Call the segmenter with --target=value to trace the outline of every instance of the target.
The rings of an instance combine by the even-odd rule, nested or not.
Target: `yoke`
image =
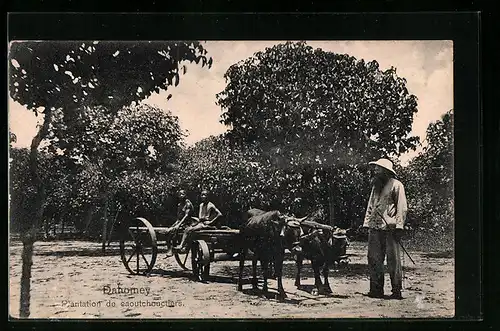
[[[302,225],[303,225],[317,229],[327,230],[330,231],[334,231],[334,227],[316,222],[312,221],[306,221],[306,220],[299,223]]]
[[[301,222],[300,223],[301,227],[302,225],[310,227],[315,229],[319,229],[328,231],[332,232],[333,236],[337,237],[341,237],[345,236],[345,233],[340,228],[327,225],[319,223],[314,221],[309,221],[305,220]],[[336,234],[335,231],[340,231]]]

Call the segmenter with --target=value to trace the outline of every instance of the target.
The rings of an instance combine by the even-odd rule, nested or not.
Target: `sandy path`
[[[305,290],[298,290],[294,285],[295,266],[293,261],[286,261],[284,268],[284,286],[288,296],[287,302],[281,303],[251,291],[251,285],[245,285],[243,292],[237,292],[236,287],[238,264],[234,261],[222,261],[211,264],[211,281],[207,284],[193,281],[189,272],[182,271],[173,258],[165,259],[163,254],[159,254],[154,273],[149,277],[129,275],[122,264],[115,245],[107,256],[98,256],[100,244],[76,241],[37,242],[33,262],[31,317],[36,318],[243,318],[300,318],[415,317],[452,317],[454,313],[454,260],[450,258],[432,258],[421,252],[411,252],[417,266],[410,265],[409,259],[405,258],[405,299],[401,301],[374,299],[364,296],[369,286],[366,267],[366,247],[364,243],[351,243],[348,252],[352,254],[349,266],[330,273],[330,282],[334,293],[331,297],[310,295],[314,279],[308,262],[304,267],[302,283]],[[22,244],[13,241],[10,248],[10,316],[18,317],[19,305],[19,286],[21,270],[21,254]],[[105,294],[102,288],[109,286],[115,289],[118,285],[122,288],[143,288],[143,294]],[[269,280],[271,292],[275,292],[277,282]],[[386,294],[390,294],[390,282],[386,274]],[[250,261],[245,270],[246,277],[250,276]]]

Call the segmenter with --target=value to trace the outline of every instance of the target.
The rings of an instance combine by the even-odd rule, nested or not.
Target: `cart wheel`
[[[180,267],[184,270],[190,271],[191,269],[188,268],[187,264],[188,258],[190,254],[190,250],[189,249],[184,253],[179,253],[178,251],[174,251],[174,257]],[[172,243],[173,247],[179,244],[181,240],[182,236],[182,232],[178,232],[174,237]]]
[[[131,274],[138,275],[148,275],[152,270],[156,261],[157,253],[157,242],[155,232],[150,222],[143,218],[135,218],[120,241],[120,249],[121,259],[125,267]]]
[[[209,248],[207,244],[204,240],[198,240],[193,242],[191,249],[191,255],[192,269],[194,275],[198,281],[205,281],[208,279],[210,270],[210,252]]]

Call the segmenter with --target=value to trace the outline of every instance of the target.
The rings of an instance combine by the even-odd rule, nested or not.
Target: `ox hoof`
[[[318,292],[323,295],[328,295],[333,293],[332,289],[329,287],[324,287]]]
[[[285,300],[287,297],[288,296],[284,293],[280,294],[277,294],[276,296],[276,300],[281,301],[285,301]]]

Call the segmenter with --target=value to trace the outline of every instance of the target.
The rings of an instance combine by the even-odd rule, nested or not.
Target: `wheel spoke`
[[[136,245],[131,255],[128,259],[126,263],[129,264],[130,261],[134,255],[137,249],[137,247]]]
[[[143,255],[141,251],[141,255],[146,264],[147,268],[148,271],[150,267],[149,263],[144,255],[144,253]]]
[[[137,267],[136,271],[138,275],[140,269],[139,260],[139,250],[136,250],[137,254],[136,253],[137,259]]]

